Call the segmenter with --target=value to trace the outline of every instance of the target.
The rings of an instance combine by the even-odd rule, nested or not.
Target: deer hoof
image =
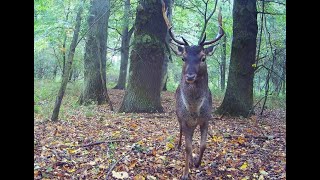
[[[199,157],[195,157],[193,160],[194,164],[194,167],[198,168],[199,167],[201,163],[199,159]]]

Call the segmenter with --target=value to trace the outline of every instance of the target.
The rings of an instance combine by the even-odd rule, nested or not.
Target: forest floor
[[[67,115],[62,119],[55,123],[35,115],[34,128],[34,179],[130,179],[139,180],[148,179],[152,180],[159,179],[179,179],[182,174],[185,162],[184,153],[185,144],[183,137],[180,151],[175,146],[178,141],[179,128],[175,113],[175,106],[174,93],[165,91],[162,95],[162,104],[166,113],[156,113],[152,114],[142,113],[114,113],[110,111],[108,105],[92,106],[90,112],[82,110],[82,105],[73,113]],[[286,179],[286,112],[282,109],[265,109],[263,116],[255,115],[249,118],[234,118],[225,116],[219,117],[215,116],[209,127],[209,132],[206,149],[200,167],[190,169],[190,174],[192,179]],[[109,94],[115,108],[119,108],[124,91],[110,89]],[[199,128],[197,128],[193,138],[193,154],[199,154]],[[220,102],[214,102],[214,107],[218,106]]]

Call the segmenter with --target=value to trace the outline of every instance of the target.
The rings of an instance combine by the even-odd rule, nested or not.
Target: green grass
[[[34,115],[40,118],[45,120],[50,119],[57,94],[60,87],[60,81],[48,80],[42,80],[34,79]],[[77,102],[81,93],[83,83],[82,79],[68,84],[67,89],[64,96],[60,110],[59,117],[61,119],[67,119],[66,116],[76,114],[80,108],[86,117],[94,117],[93,107],[96,105],[84,106],[80,106]],[[266,105],[268,109],[286,109],[286,96],[282,94],[278,95],[272,95],[268,96],[267,100]],[[218,88],[214,86],[209,84],[212,93],[213,99],[217,102],[222,102],[225,93]],[[168,81],[167,86],[168,91],[174,93],[178,85],[179,84],[172,81]],[[256,93],[254,96],[254,105],[265,95]],[[262,107],[263,101],[262,99],[256,107]],[[115,83],[108,84],[108,88],[111,88],[115,86]]]
[[[61,83],[59,81],[47,80],[39,80],[35,79],[34,82],[34,114],[41,118],[46,119],[50,118],[52,113],[55,100],[59,90],[60,86]],[[60,110],[59,116],[62,120],[63,119],[65,118],[66,112],[74,112],[70,110],[79,108],[79,106],[77,102],[81,92],[82,86],[82,82],[80,81],[75,81],[77,82],[68,83],[67,87],[62,103]]]

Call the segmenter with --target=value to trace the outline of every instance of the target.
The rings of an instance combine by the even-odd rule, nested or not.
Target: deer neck
[[[200,113],[200,110],[203,104],[207,97],[208,91],[208,77],[206,73],[205,75],[198,77],[196,81],[191,84],[187,83],[182,77],[180,92],[182,101],[187,110],[191,113],[196,113],[199,117]]]

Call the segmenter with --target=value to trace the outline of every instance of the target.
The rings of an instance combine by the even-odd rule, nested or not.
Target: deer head
[[[214,51],[217,44],[213,44],[216,42],[224,35],[224,31],[222,28],[222,20],[221,11],[219,10],[218,18],[219,26],[219,32],[217,36],[212,40],[208,41],[206,41],[206,35],[205,33],[203,38],[198,45],[194,45],[190,46],[186,39],[182,37],[182,41],[176,39],[172,31],[172,27],[169,22],[167,18],[166,14],[163,7],[163,15],[166,23],[169,28],[169,34],[172,40],[177,43],[176,46],[178,46],[177,51],[173,48],[171,48],[177,56],[180,56],[184,62],[183,69],[183,77],[187,83],[194,83],[196,80],[198,76],[199,78],[202,74],[207,72],[206,57],[212,55]],[[212,45],[208,47],[204,47],[208,45]]]

